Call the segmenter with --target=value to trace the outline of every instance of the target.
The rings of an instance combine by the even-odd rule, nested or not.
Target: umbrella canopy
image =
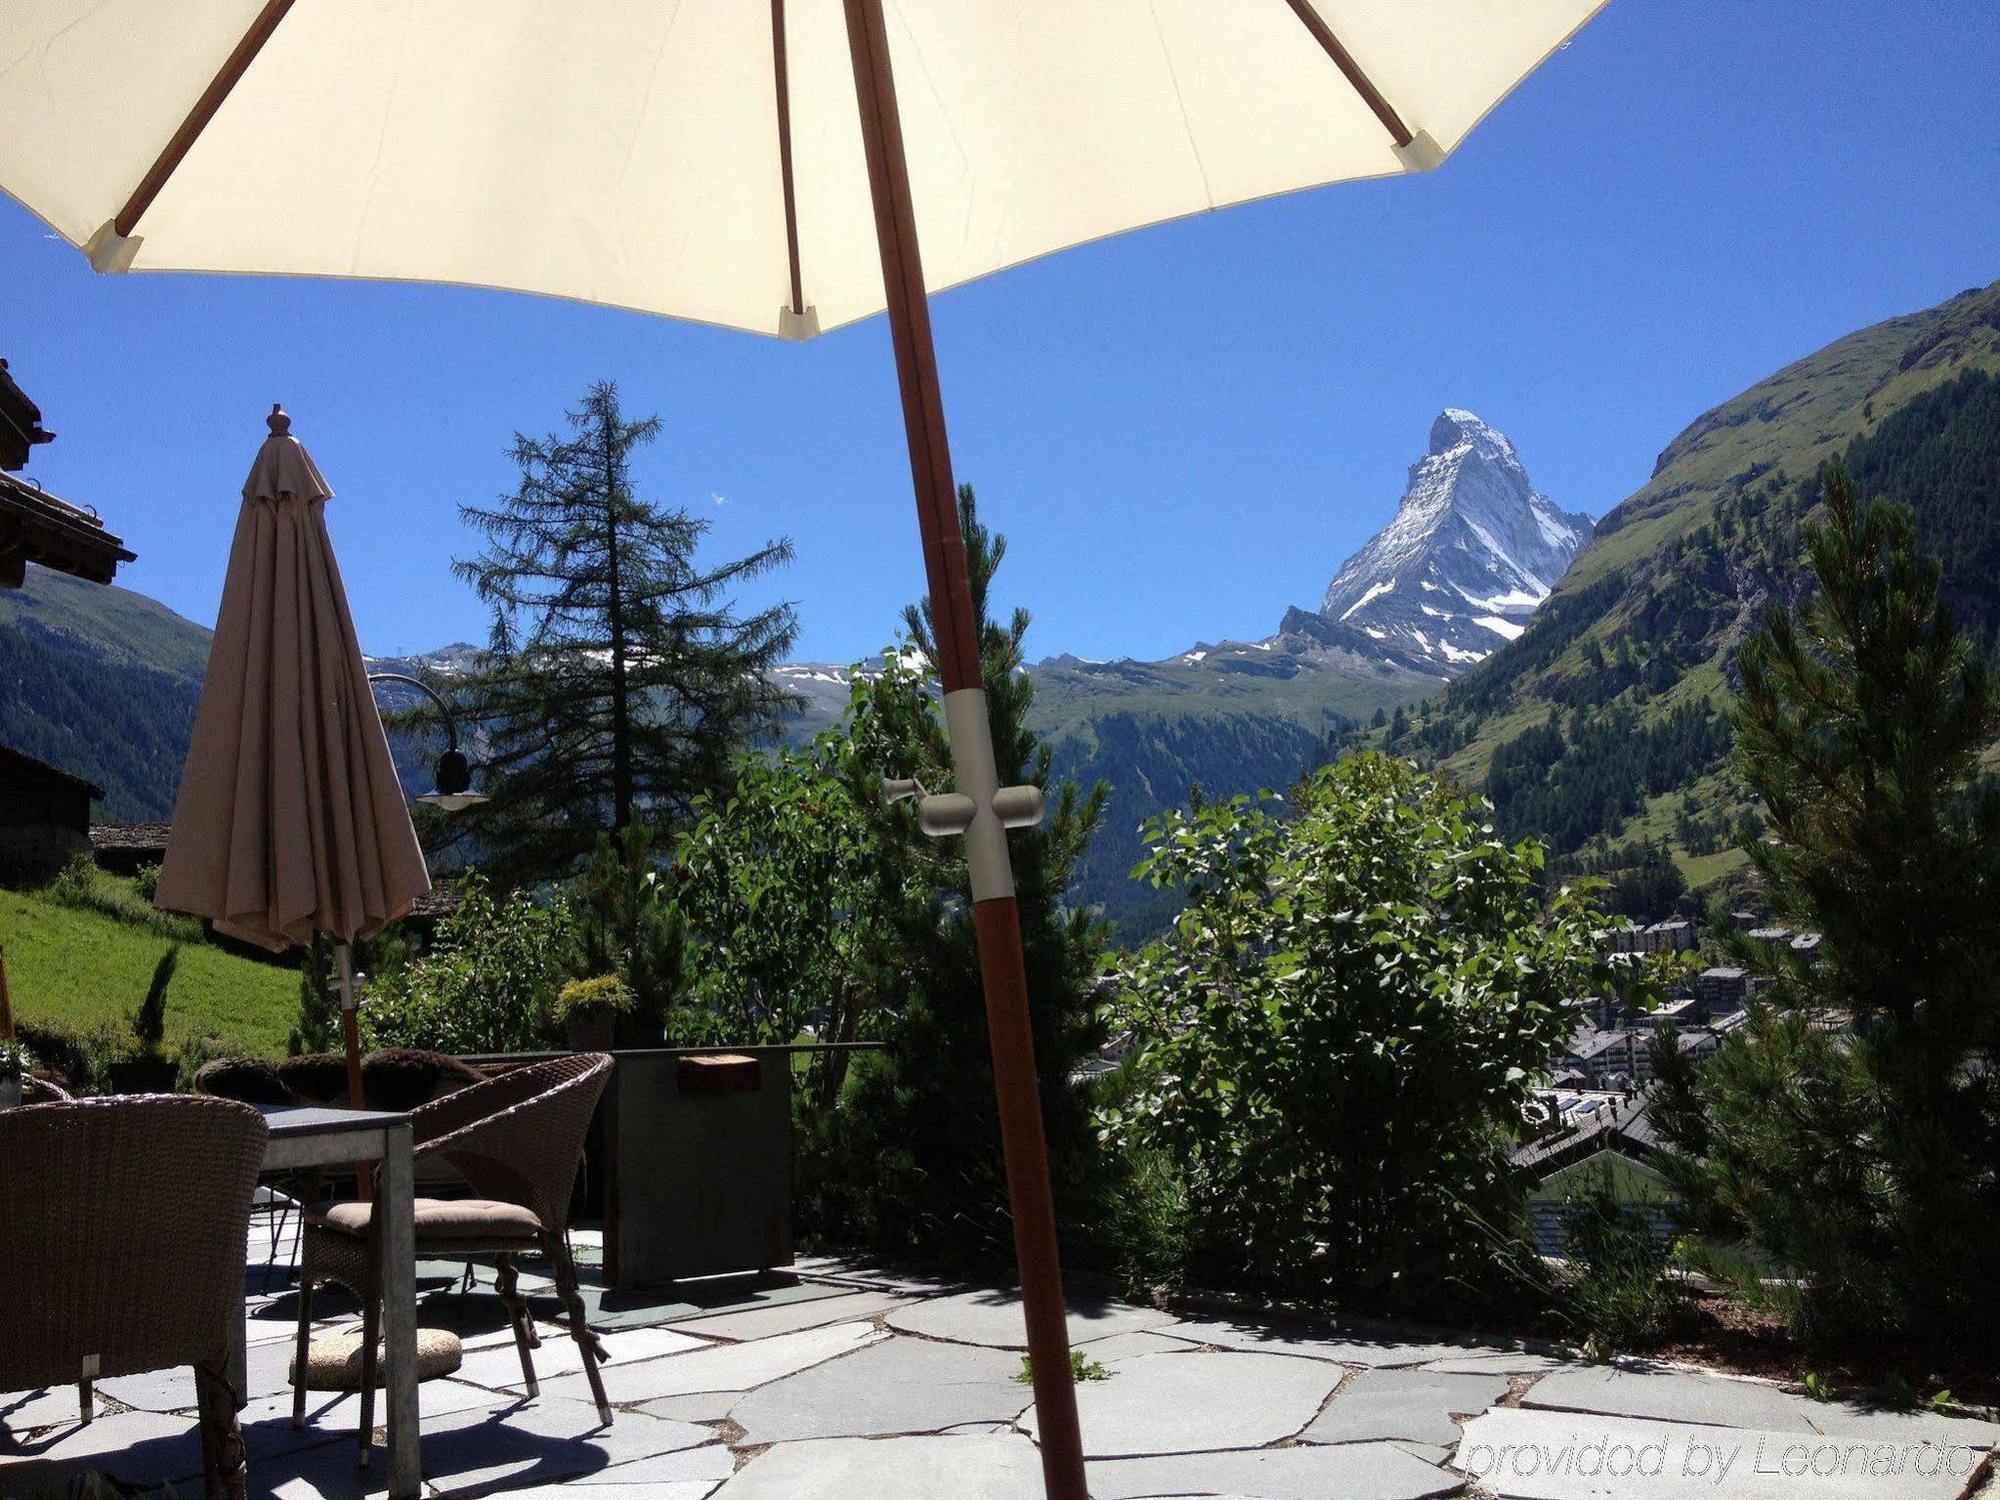
[[[289,434],[289,417],[274,408],[267,437],[246,481],[213,641],[156,897],[161,906],[210,917],[219,931],[275,950],[306,943],[318,932],[345,943],[401,914],[430,884],[370,688],[323,515],[331,490],[301,443]]]
[[[0,184],[107,269],[243,271],[445,281],[546,293],[774,334],[826,330],[884,310],[885,298],[841,0],[181,0],[12,0],[0,41]],[[1312,185],[1431,168],[1458,146],[1489,109],[1593,13],[1603,0],[903,0],[886,17],[927,291],[1138,226]]]
[[[108,270],[193,269],[431,280],[515,288],[800,338],[886,310],[898,371],[956,788],[924,803],[925,831],[965,838],[1047,1493],[1054,1500],[1086,1495],[1020,930],[1005,830],[1039,820],[1039,789],[999,787],[926,294],[1086,240],[1262,196],[1436,166],[1507,92],[1600,7],[1600,0],[769,0],[318,0],[13,0],[0,43],[0,183]]]

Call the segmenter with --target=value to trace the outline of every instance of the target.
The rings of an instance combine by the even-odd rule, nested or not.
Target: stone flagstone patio
[[[1091,1492],[1100,1500],[1214,1495],[1284,1500],[1413,1500],[1457,1494],[1542,1500],[1710,1495],[1730,1500],[1953,1500],[1982,1490],[2000,1424],[1811,1401],[1768,1384],[1648,1365],[1570,1366],[1534,1350],[1395,1331],[1205,1319],[1079,1297],[1070,1316],[1071,1339],[1106,1376],[1078,1386]],[[466,1344],[462,1369],[421,1387],[427,1489],[435,1496],[544,1497],[569,1484],[576,1500],[991,1500],[1040,1494],[1032,1391],[1022,1380],[1020,1309],[1012,1296],[989,1288],[824,1259],[777,1278],[720,1278],[637,1295],[587,1287],[586,1299],[610,1355],[603,1377],[618,1416],[601,1428],[546,1280],[528,1280],[545,1340],[535,1356],[542,1394],[528,1398],[502,1310],[486,1284],[464,1292],[456,1265],[420,1267],[423,1323],[457,1330]],[[79,1427],[73,1391],[0,1395],[0,1500],[93,1469],[135,1488],[200,1492],[192,1379],[183,1373],[103,1381],[99,1419]],[[296,1500],[357,1500],[382,1491],[384,1460],[359,1470],[352,1447],[357,1398],[314,1393],[305,1431],[291,1430],[286,1370],[295,1304],[283,1266],[267,1292],[261,1269],[249,1273],[251,1403],[245,1414],[252,1494]],[[598,1239],[579,1230],[579,1260],[596,1262]],[[353,1324],[329,1297],[327,1330]]]

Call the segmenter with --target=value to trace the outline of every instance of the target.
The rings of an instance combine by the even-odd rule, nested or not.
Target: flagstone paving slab
[[[2000,1443],[2000,1422],[1921,1411],[1899,1411],[1865,1407],[1839,1401],[1807,1404],[1806,1417],[1818,1431],[1830,1435],[1864,1437],[1948,1445],[1973,1444],[1991,1447]]]
[[[1340,1370],[1322,1363],[1259,1353],[1201,1351],[1150,1356],[1119,1364],[1110,1379],[1078,1384],[1077,1403],[1087,1457],[1109,1457],[1175,1453],[1210,1449],[1259,1447],[1299,1433],[1313,1418],[1341,1378]],[[1036,1413],[1031,1409],[1021,1420],[1027,1431],[1037,1431]]]
[[[1197,1347],[1194,1343],[1173,1337],[1170,1331],[1157,1332],[1144,1331],[1117,1335],[1092,1341],[1082,1347],[1090,1360],[1107,1365],[1155,1354],[1189,1352]]]
[[[1027,1345],[1022,1306],[1018,1292],[983,1290],[925,1300],[887,1315],[890,1327],[926,1337],[999,1348],[1025,1349]],[[1069,1298],[1068,1327],[1072,1345],[1126,1333],[1167,1327],[1178,1322],[1172,1313],[1080,1295]]]
[[[161,1413],[192,1410],[197,1403],[192,1369],[181,1367],[100,1380],[96,1390],[131,1408]],[[249,1347],[246,1351],[247,1394],[252,1397],[265,1396],[289,1391],[289,1369],[293,1346],[285,1343],[267,1343]]]
[[[705,1341],[663,1328],[649,1327],[613,1332],[602,1336],[606,1367],[709,1347]],[[504,1343],[496,1342],[464,1355],[456,1378],[490,1388],[523,1389],[525,1384],[518,1350],[510,1338]],[[544,1332],[542,1345],[531,1352],[533,1365],[539,1382],[582,1371],[582,1352],[566,1329],[554,1333]]]
[[[1363,1443],[1336,1447],[1298,1447],[1097,1461],[1087,1464],[1086,1475],[1093,1500],[1135,1500],[1139,1497],[1200,1495],[1253,1497],[1257,1500],[1417,1500],[1460,1492],[1464,1481],[1388,1443]]]
[[[1510,1384],[1505,1376],[1452,1374],[1418,1370],[1380,1368],[1363,1371],[1306,1428],[1303,1436],[1307,1441],[1327,1443],[1396,1439],[1451,1445],[1461,1435],[1452,1413],[1481,1413],[1507,1393]]]
[[[918,1436],[883,1439],[835,1439],[779,1444],[753,1459],[718,1491],[716,1500],[942,1500],[1019,1500],[1041,1493],[1040,1456],[1030,1441],[1015,1434],[953,1436]]]
[[[750,1445],[810,1439],[929,1433],[972,1421],[1013,1421],[1032,1400],[1031,1388],[1017,1380],[1021,1356],[1012,1351],[895,1337],[754,1391],[730,1409],[730,1417],[744,1429],[743,1442]]]
[[[81,1412],[75,1388],[66,1387],[52,1390],[22,1392],[0,1395],[0,1434],[18,1434],[46,1427],[77,1424]],[[0,1437],[0,1452],[4,1452],[4,1437]]]
[[[1810,1431],[1805,1399],[1758,1382],[1638,1366],[1596,1365],[1567,1368],[1550,1373],[1531,1386],[1520,1403],[1524,1406],[1711,1424],[1730,1427]]]
[[[24,1481],[97,1469],[125,1483],[151,1487],[201,1472],[200,1444],[195,1424],[189,1419],[139,1411],[100,1416],[90,1424],[57,1428],[27,1440],[0,1440],[0,1462]]]
[[[1959,1500],[1984,1456],[1984,1449],[1858,1438],[1836,1438],[1799,1430],[1770,1430],[1559,1411],[1495,1408],[1467,1423],[1453,1463],[1486,1490],[1506,1500],[1674,1500],[1693,1494],[1746,1500]]]
[[[1426,1362],[1421,1368],[1444,1373],[1483,1374],[1538,1374],[1562,1368],[1568,1363],[1551,1355],[1527,1351],[1496,1351],[1487,1352],[1469,1352],[1459,1356]]]
[[[1405,1367],[1473,1353],[1469,1345],[1399,1341],[1389,1336],[1365,1335],[1289,1322],[1267,1322],[1250,1318],[1181,1322],[1170,1330],[1174,1336],[1200,1343],[1242,1350],[1316,1359],[1357,1367]]]
[[[635,1409],[657,1417],[696,1423],[717,1422],[728,1416],[731,1408],[747,1394],[747,1390],[729,1390],[662,1397],[637,1404]]]
[[[851,1322],[740,1344],[719,1344],[699,1350],[604,1369],[602,1377],[609,1399],[616,1404],[634,1403],[670,1395],[684,1395],[707,1391],[749,1389],[781,1378],[887,1337],[868,1322]],[[544,1382],[542,1390],[581,1399],[590,1393],[584,1377],[579,1374]]]
[[[421,1439],[425,1480],[441,1492],[450,1493],[503,1484],[512,1489],[597,1473],[627,1462],[712,1443],[716,1436],[709,1428],[659,1419],[631,1411],[619,1412],[610,1426],[602,1426],[593,1408],[575,1401],[526,1401],[451,1415],[426,1425]]]
[[[674,1323],[675,1330],[708,1338],[747,1341],[841,1322],[874,1318],[910,1304],[908,1298],[886,1291],[853,1290],[840,1295],[719,1314]]]

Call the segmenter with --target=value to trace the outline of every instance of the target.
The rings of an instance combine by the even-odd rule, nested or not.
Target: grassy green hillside
[[[84,1034],[102,1030],[116,1046],[130,1043],[130,1020],[144,998],[155,966],[176,936],[159,925],[135,922],[60,902],[50,892],[0,889],[0,941],[4,946],[10,996],[17,1020]],[[281,1056],[298,1011],[299,977],[295,970],[242,957],[200,941],[196,927],[193,941],[183,942],[176,975],[167,992],[165,1052],[173,1056],[195,1042],[208,1052],[242,1051]]]
[[[1738,646],[1769,605],[1794,600],[1803,587],[1800,533],[1816,502],[1816,472],[1827,459],[1843,456],[1868,492],[1912,504],[1921,542],[1944,559],[1946,590],[1970,626],[1989,643],[2000,615],[2000,382],[2000,283],[1855,333],[1780,371],[1694,422],[1661,454],[1650,482],[1605,517],[1591,542],[1521,638],[1469,671],[1426,706],[1396,747],[1431,760],[1492,796],[1507,832],[1542,834],[1572,865],[1611,868],[1636,856],[1630,845],[1666,843],[1693,884],[1716,881],[1741,867],[1729,846],[1757,822],[1728,771],[1727,712]]]

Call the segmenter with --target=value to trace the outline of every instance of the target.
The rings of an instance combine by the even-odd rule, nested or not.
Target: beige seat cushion
[[[510,1243],[533,1244],[542,1230],[538,1218],[527,1208],[503,1201],[478,1199],[436,1199],[420,1197],[414,1200],[416,1236],[421,1246],[446,1246],[462,1242],[468,1246],[492,1246]],[[355,1201],[312,1204],[306,1211],[307,1223],[357,1237],[370,1235],[373,1204]]]
[[[361,1335],[357,1332],[315,1336],[310,1343],[305,1384],[308,1390],[359,1390],[361,1385]],[[420,1382],[446,1375],[459,1369],[463,1360],[460,1338],[446,1330],[420,1327],[417,1332],[417,1377]],[[376,1373],[378,1386],[386,1382],[387,1361],[379,1343]],[[292,1357],[289,1381],[298,1384],[297,1356]]]

